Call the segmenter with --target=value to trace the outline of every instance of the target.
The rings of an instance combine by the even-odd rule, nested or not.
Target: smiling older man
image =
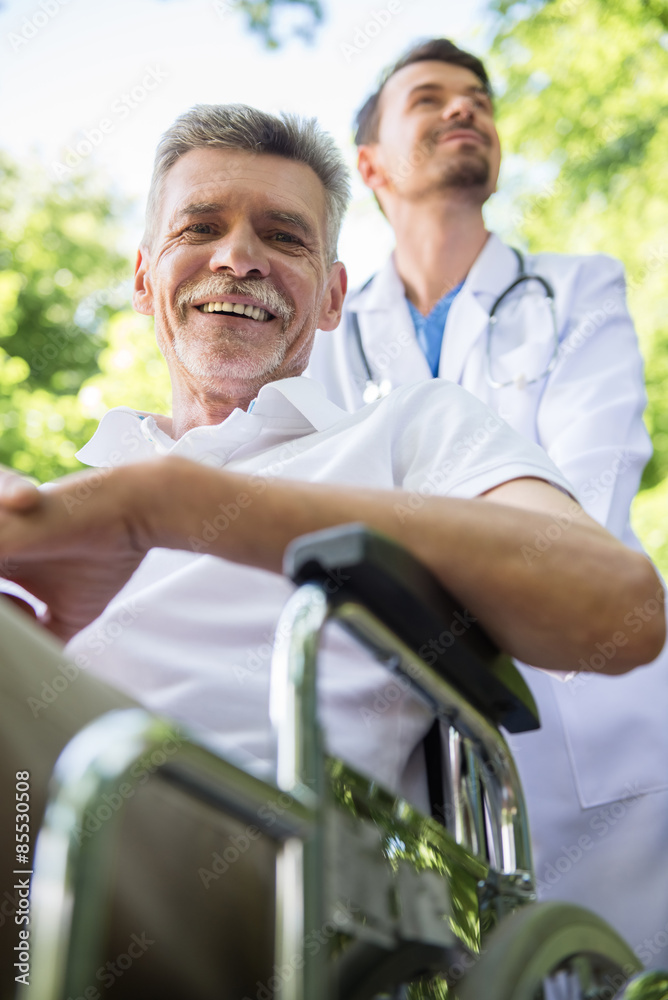
[[[74,726],[117,701],[91,674],[152,708],[200,729],[223,748],[233,745],[268,763],[273,759],[268,717],[268,642],[291,586],[279,575],[285,545],[299,534],[357,520],[400,539],[513,655],[548,669],[579,668],[579,660],[615,632],[627,612],[653,598],[661,586],[648,560],[627,549],[588,517],[568,495],[568,485],[540,448],[525,442],[458,386],[437,382],[409,386],[355,414],[344,414],[311,380],[302,378],[316,327],[329,331],[338,325],[346,286],[345,268],[336,259],[336,239],[348,192],[346,171],[333,144],[313,123],[271,116],[243,106],[202,106],[183,115],[160,141],[149,201],[146,233],[136,261],[135,308],[155,318],[156,334],[174,386],[171,419],[120,407],[108,414],[81,455],[84,462],[109,469],[67,478],[42,491],[7,473],[0,487],[0,558],[11,561],[15,581],[46,603],[48,628],[62,639],[83,675],[52,706],[32,704],[60,660],[7,613],[1,661],[22,648],[26,667],[8,679],[4,710],[24,756],[20,760],[10,737],[4,754],[10,774],[14,765],[43,774]],[[400,785],[410,755],[431,725],[430,713],[405,691],[372,728],[360,725],[361,715],[387,683],[386,672],[337,639],[321,667],[321,712],[329,749],[394,789]],[[657,614],[605,664],[610,673],[623,672],[656,656],[664,639],[663,617]],[[554,539],[537,560],[525,557],[538,535]],[[164,906],[160,917],[163,951],[174,964]],[[34,786],[35,820],[41,807],[43,776]],[[145,957],[140,969],[160,968]]]

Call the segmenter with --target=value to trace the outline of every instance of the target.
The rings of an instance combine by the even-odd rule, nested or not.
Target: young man
[[[105,470],[69,477],[41,491],[6,472],[0,483],[0,557],[12,566],[12,578],[46,604],[48,628],[69,643],[68,653],[85,674],[42,713],[30,709],[52,667],[42,644],[33,657],[24,628],[20,637],[31,670],[10,680],[3,708],[27,758],[17,760],[11,742],[4,752],[5,767],[42,773],[81,717],[79,694],[88,693],[85,720],[107,703],[96,676],[157,711],[205,731],[222,748],[234,746],[270,764],[273,756],[268,716],[269,658],[263,652],[291,586],[279,575],[285,545],[302,533],[359,520],[400,540],[436,574],[505,649],[545,668],[574,669],[593,644],[604,642],[633,607],[654,598],[661,586],[648,560],[619,543],[570,500],[566,481],[540,449],[523,440],[462,389],[436,382],[403,390],[357,414],[346,414],[328,401],[312,380],[302,378],[316,327],[333,330],[338,325],[345,289],[345,269],[336,259],[336,237],[347,199],[347,179],[339,154],[314,125],[270,116],[242,106],[201,106],[179,118],[159,146],[135,280],[135,307],[155,318],[156,336],[169,367],[174,394],[171,419],[120,408],[106,415],[81,457]],[[321,713],[329,749],[390,787],[397,787],[411,753],[431,724],[430,713],[405,694],[367,730],[357,721],[387,684],[387,673],[338,644],[322,662]],[[658,615],[621,648],[607,669],[620,673],[655,657],[664,639],[663,620]],[[536,560],[526,560],[521,551],[540,534],[555,538]],[[36,821],[44,789],[35,778],[33,806]],[[5,633],[11,645],[19,632],[8,623]]]
[[[330,398],[352,411],[380,393],[433,375],[459,383],[490,406],[526,438],[541,445],[570,480],[588,513],[631,547],[641,550],[629,524],[629,508],[652,448],[641,418],[645,403],[642,363],[625,301],[623,269],[617,261],[602,255],[519,254],[486,230],[481,209],[496,186],[501,153],[488,77],[480,60],[441,38],[411,48],[392,68],[358,114],[359,171],[395,231],[396,249],[382,270],[347,300],[342,323],[334,335],[319,333],[308,372],[326,385]],[[602,677],[576,675],[566,682],[529,673],[542,716],[542,732],[512,739],[531,814],[537,872],[542,898],[572,900],[604,913],[641,952],[645,963],[668,964],[664,930],[668,921],[668,776],[663,764],[668,748],[664,719],[668,684],[668,657],[665,652],[655,665],[611,685]],[[617,649],[611,641],[591,648],[581,663],[603,669]],[[642,616],[630,616],[625,626],[642,629]],[[653,906],[648,902],[647,885],[656,885]],[[513,286],[523,272],[537,277]]]

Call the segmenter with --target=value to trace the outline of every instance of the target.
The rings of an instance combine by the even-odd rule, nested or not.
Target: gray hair
[[[211,105],[200,104],[180,115],[162,137],[157,148],[147,207],[144,242],[150,244],[156,224],[164,179],[178,158],[191,150],[206,147],[237,149],[277,155],[308,165],[320,179],[325,190],[328,265],[336,260],[339,231],[350,197],[349,171],[332,137],[321,129],[315,118],[305,119],[293,114],[283,113],[278,117],[243,104]]]

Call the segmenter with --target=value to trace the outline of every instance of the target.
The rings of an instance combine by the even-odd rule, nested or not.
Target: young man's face
[[[139,311],[155,315],[156,335],[173,377],[193,390],[238,391],[240,386],[258,387],[268,381],[298,374],[305,368],[316,326],[328,329],[338,324],[342,264],[327,267],[325,193],[320,180],[309,166],[274,155],[216,148],[200,148],[181,156],[165,177],[151,246],[140,252],[136,281],[135,304]]]
[[[406,66],[389,79],[382,92],[379,105],[380,119],[378,141],[360,149],[360,170],[365,156],[371,161],[372,173],[369,182],[382,202],[385,193],[410,200],[417,200],[444,192],[459,191],[462,197],[482,204],[495,189],[500,163],[500,144],[494,121],[492,104],[479,78],[466,68],[438,61],[423,61]]]

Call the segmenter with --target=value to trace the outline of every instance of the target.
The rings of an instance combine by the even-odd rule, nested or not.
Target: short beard
[[[203,389],[214,393],[219,386],[221,379],[239,381],[258,388],[267,382],[272,380],[272,376],[280,369],[287,352],[287,341],[282,338],[268,351],[250,351],[241,344],[238,351],[233,350],[230,340],[238,331],[225,331],[230,339],[215,346],[175,341],[173,345],[174,353],[181,364],[196,380]]]
[[[188,309],[195,301],[223,295],[236,295],[258,299],[266,306],[267,310],[282,321],[281,334],[274,344],[254,349],[247,344],[243,333],[235,328],[222,328],[217,343],[201,343],[187,339],[174,338],[173,349],[178,360],[203,388],[213,392],[220,385],[220,378],[237,380],[259,387],[272,378],[284,361],[288,347],[287,339],[284,335],[295,316],[295,304],[264,279],[237,279],[213,275],[208,278],[185,283],[177,291],[175,305],[181,327],[186,325]]]
[[[441,181],[441,187],[449,189],[456,188],[466,190],[474,188],[481,188],[486,189],[489,182],[490,172],[489,163],[484,159],[476,157],[461,162],[448,164],[448,168],[444,171]]]
[[[443,190],[454,188],[464,190],[479,188],[486,189],[490,176],[490,166],[488,160],[476,150],[469,155],[462,155],[458,161],[450,161],[445,166],[439,187]],[[439,128],[428,138],[426,145],[428,150],[432,151],[442,137],[453,131],[460,130],[462,126],[450,126],[446,128]],[[488,145],[486,137],[476,129],[471,128],[471,132],[484,139]]]

